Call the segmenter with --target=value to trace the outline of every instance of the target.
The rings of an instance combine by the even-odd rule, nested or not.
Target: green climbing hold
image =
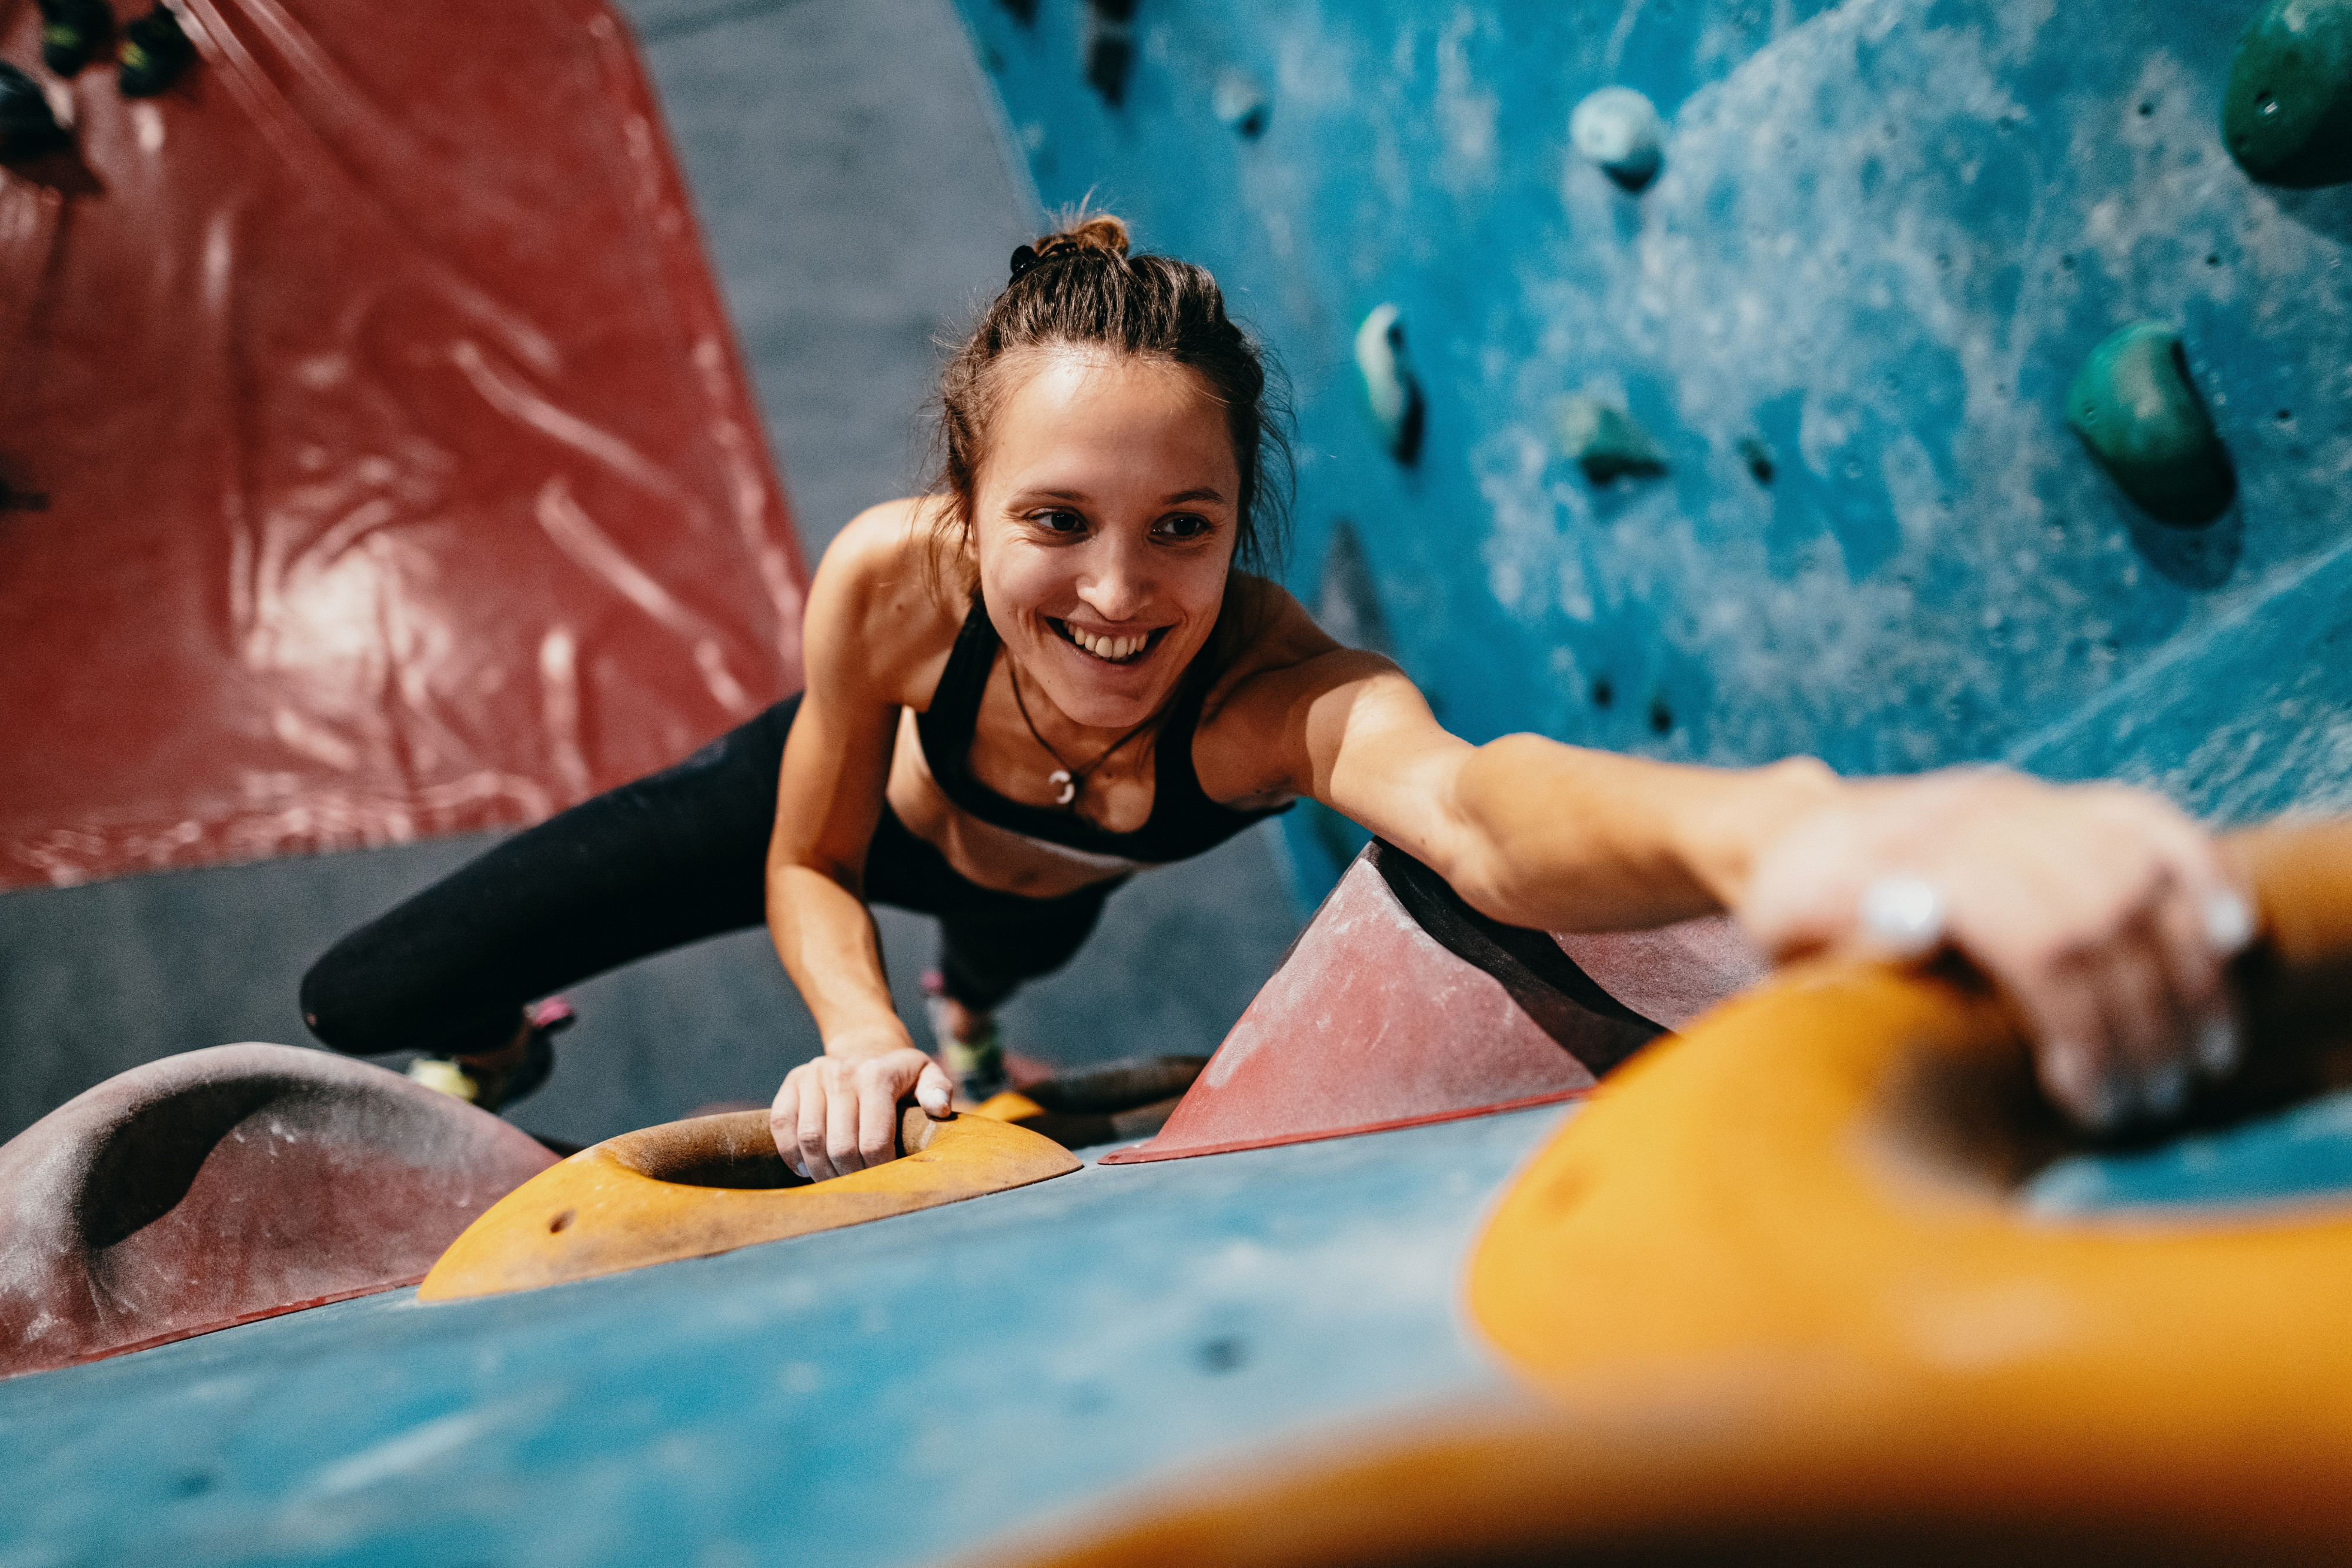
[[[2116,332],[2093,350],[2067,394],[2067,420],[2092,455],[2137,505],[2158,520],[2181,528],[2210,523],[2227,508],[2236,491],[2233,469],[2204,404],[2189,377],[2179,333],[2160,322],[2139,322]]]
[[[1601,486],[1621,476],[1656,476],[1667,471],[1664,455],[1646,431],[1630,414],[1597,398],[1580,394],[1562,399],[1556,409],[1555,428],[1561,451],[1580,466],[1591,483]]]
[[[2228,148],[2251,178],[2272,185],[2305,188],[2352,182],[2352,0],[2269,0],[2249,23],[2237,43],[2224,99],[2223,131]]]

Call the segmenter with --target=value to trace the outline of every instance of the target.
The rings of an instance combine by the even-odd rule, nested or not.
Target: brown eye
[[[1194,515],[1181,515],[1165,519],[1161,524],[1160,531],[1171,538],[1187,540],[1199,538],[1210,531],[1211,525],[1206,519]]]
[[[1075,512],[1065,510],[1053,510],[1035,514],[1034,520],[1049,532],[1058,535],[1073,535],[1084,531],[1085,524],[1083,517]]]

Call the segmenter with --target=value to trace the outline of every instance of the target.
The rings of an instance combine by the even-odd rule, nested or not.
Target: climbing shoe
[[[173,14],[159,3],[153,10],[126,25],[118,52],[120,90],[126,98],[152,97],[167,89],[194,57],[194,47]]]
[[[22,157],[37,155],[67,143],[68,133],[58,123],[39,86],[27,74],[0,60],[0,157]]]
[[[105,0],[37,0],[42,22],[43,63],[48,70],[60,77],[71,78],[100,52],[113,28],[113,16]]]
[[[479,1058],[420,1056],[410,1064],[407,1076],[425,1086],[469,1103],[494,1114],[529,1096],[545,1082],[552,1069],[551,1036],[576,1021],[576,1013],[564,998],[556,998],[539,1002],[524,1011],[520,1053],[510,1063],[492,1067]]]
[[[960,1040],[954,1033],[942,977],[933,973],[924,976],[927,1007],[940,1061],[953,1082],[959,1098],[977,1104],[1005,1090],[1008,1083],[1002,1037],[992,1017],[983,1033],[977,1040]]]

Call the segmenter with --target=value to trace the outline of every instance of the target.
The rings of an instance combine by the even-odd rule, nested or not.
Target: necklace
[[[1027,710],[1015,664],[1007,653],[1006,668],[1019,711],[1034,739],[1060,766],[1048,775],[1048,782],[1061,788],[1054,804],[1074,811],[1078,795],[1087,781],[1111,756],[1140,734],[1158,723],[1162,714],[1156,712],[1118,738],[1082,768],[1073,768],[1044,737]]]

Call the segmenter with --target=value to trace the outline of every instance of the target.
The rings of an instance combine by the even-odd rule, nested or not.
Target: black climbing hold
[[[1675,718],[1664,696],[1653,698],[1648,714],[1649,726],[1653,732],[1663,737],[1672,731]]]
[[[1370,311],[1357,330],[1353,348],[1368,409],[1389,453],[1400,464],[1410,467],[1417,461],[1425,424],[1425,403],[1408,356],[1402,319],[1395,305],[1384,303]]]
[[[1654,477],[1667,471],[1664,456],[1647,433],[1630,414],[1596,398],[1580,394],[1562,399],[1556,411],[1555,429],[1562,453],[1579,464],[1591,484],[1601,486],[1621,476]]]
[[[112,31],[113,16],[105,0],[39,0],[38,9],[42,19],[42,59],[47,68],[59,77],[73,77],[100,51]]]
[[[1109,106],[1116,108],[1123,103],[1127,82],[1132,68],[1133,49],[1131,39],[1125,35],[1107,31],[1096,36],[1087,49],[1086,78]]]
[[[1038,6],[1037,0],[998,0],[999,5],[1017,21],[1025,26],[1033,25],[1036,17]]]
[[[58,123],[40,88],[28,75],[13,66],[0,60],[0,157],[30,157],[66,144],[69,134]]]
[[[1738,452],[1758,485],[1769,486],[1776,476],[1776,465],[1771,448],[1759,437],[1746,437],[1738,443]]]
[[[2269,0],[2248,24],[2238,41],[2223,100],[2223,135],[2230,151],[2250,177],[2265,183],[2299,189],[2352,182],[2352,0]]]
[[[2179,333],[2160,322],[2140,322],[2121,329],[2099,344],[2086,360],[2067,395],[2067,420],[2092,455],[2137,505],[2158,520],[2191,528],[2211,521],[2225,510],[2235,494],[2235,473],[2190,377]]]
[[[1613,685],[1606,676],[1594,679],[1591,688],[1591,700],[1596,706],[1602,709],[1610,708],[1613,701]]]
[[[1136,56],[1132,23],[1139,0],[1088,0],[1086,55],[1086,78],[1110,108],[1122,105]]]
[[[159,3],[151,12],[127,24],[118,52],[120,90],[125,97],[152,97],[166,90],[194,58],[195,49],[173,12]]]

